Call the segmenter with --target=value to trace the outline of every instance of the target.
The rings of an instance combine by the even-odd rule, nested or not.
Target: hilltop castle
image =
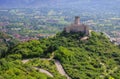
[[[73,32],[81,32],[85,34],[85,35],[89,35],[89,30],[88,26],[80,23],[80,18],[81,17],[77,16],[76,15],[74,23],[69,26],[64,28],[64,31],[68,33]]]

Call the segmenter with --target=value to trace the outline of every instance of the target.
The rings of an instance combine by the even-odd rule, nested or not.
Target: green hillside
[[[8,49],[12,47],[18,43],[20,42],[18,40],[13,38],[13,37],[8,34],[1,32],[0,33],[0,57],[1,57],[5,56]]]
[[[6,57],[1,59],[0,60],[0,78],[5,79],[19,79],[20,76],[24,77],[21,79],[65,79],[65,77],[60,74],[59,73],[56,69],[55,65],[54,64],[54,60],[52,59],[59,60],[67,74],[73,79],[119,79],[120,77],[120,48],[111,43],[107,37],[102,33],[100,33],[92,32],[91,35],[88,40],[81,40],[81,39],[84,35],[80,33],[68,33],[62,32],[57,34],[56,35],[56,36],[38,40],[34,40],[22,43],[19,44],[11,48],[7,53]],[[47,70],[53,74],[54,76],[55,77],[50,77],[45,74],[42,74],[31,67],[36,66]],[[32,58],[30,59],[37,58],[51,58],[51,60],[42,60],[36,59],[32,60],[27,63],[24,64],[20,61],[28,58]],[[13,67],[14,65],[14,69]]]

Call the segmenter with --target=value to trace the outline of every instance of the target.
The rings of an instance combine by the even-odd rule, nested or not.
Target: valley
[[[90,26],[88,27],[97,32],[103,32],[107,33],[110,37],[112,39],[118,43],[119,45],[120,41],[119,27],[120,25],[120,15],[116,13],[117,14],[112,13],[108,14],[107,12],[103,12],[102,14],[98,14],[97,12],[93,14],[88,11],[89,12],[77,12],[80,14],[75,14],[77,13],[76,10],[67,9],[69,10],[63,9],[64,10],[58,9],[25,9],[21,9],[17,8],[19,9],[0,9],[0,16],[1,14],[0,21],[0,31],[5,32],[11,35],[16,39],[17,39],[23,42],[26,41],[34,39],[47,38],[45,37],[53,36],[57,33],[62,31],[64,27],[65,27],[71,23],[72,22],[75,15],[80,15],[80,19],[82,23],[89,25]]]

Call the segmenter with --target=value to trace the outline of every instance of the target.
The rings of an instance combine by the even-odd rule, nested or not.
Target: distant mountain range
[[[92,12],[95,12],[99,14],[108,13],[112,13],[118,15],[119,15],[120,9],[120,5],[119,7],[120,0],[0,0],[0,6],[1,10],[3,8],[37,8],[44,9],[42,8],[53,9],[60,9],[64,10],[64,9],[68,11],[75,10],[73,11],[79,13],[84,12],[89,12],[95,14]]]
[[[57,7],[58,8],[63,7],[61,8],[65,7],[63,8],[70,7],[68,8],[72,7],[76,7],[75,6],[79,7],[80,6],[84,6],[89,7],[87,6],[92,6],[99,7],[97,6],[104,7],[108,7],[116,5],[114,6],[119,7],[120,0],[0,0],[0,8],[33,8],[48,7]]]

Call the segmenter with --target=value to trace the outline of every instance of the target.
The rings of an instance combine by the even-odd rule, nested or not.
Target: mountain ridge
[[[93,6],[91,5],[97,5],[95,4],[100,5],[102,6],[100,7],[105,6],[107,6],[105,7],[112,5],[116,5],[114,4],[118,5],[118,4],[120,1],[120,0],[113,0],[115,1],[111,0],[102,0],[98,1],[94,0],[84,0],[86,1],[82,0],[74,0],[76,1],[72,0],[46,0],[48,1],[44,0],[1,0],[0,3],[1,9],[2,7],[5,8],[10,8],[8,7],[15,8],[30,8],[28,7],[33,8],[45,7],[43,6],[49,7],[53,6],[56,7],[60,7],[65,6],[63,7],[69,6],[70,8],[70,5],[75,6],[84,5],[88,6],[89,5]],[[50,5],[52,6],[49,6]]]

